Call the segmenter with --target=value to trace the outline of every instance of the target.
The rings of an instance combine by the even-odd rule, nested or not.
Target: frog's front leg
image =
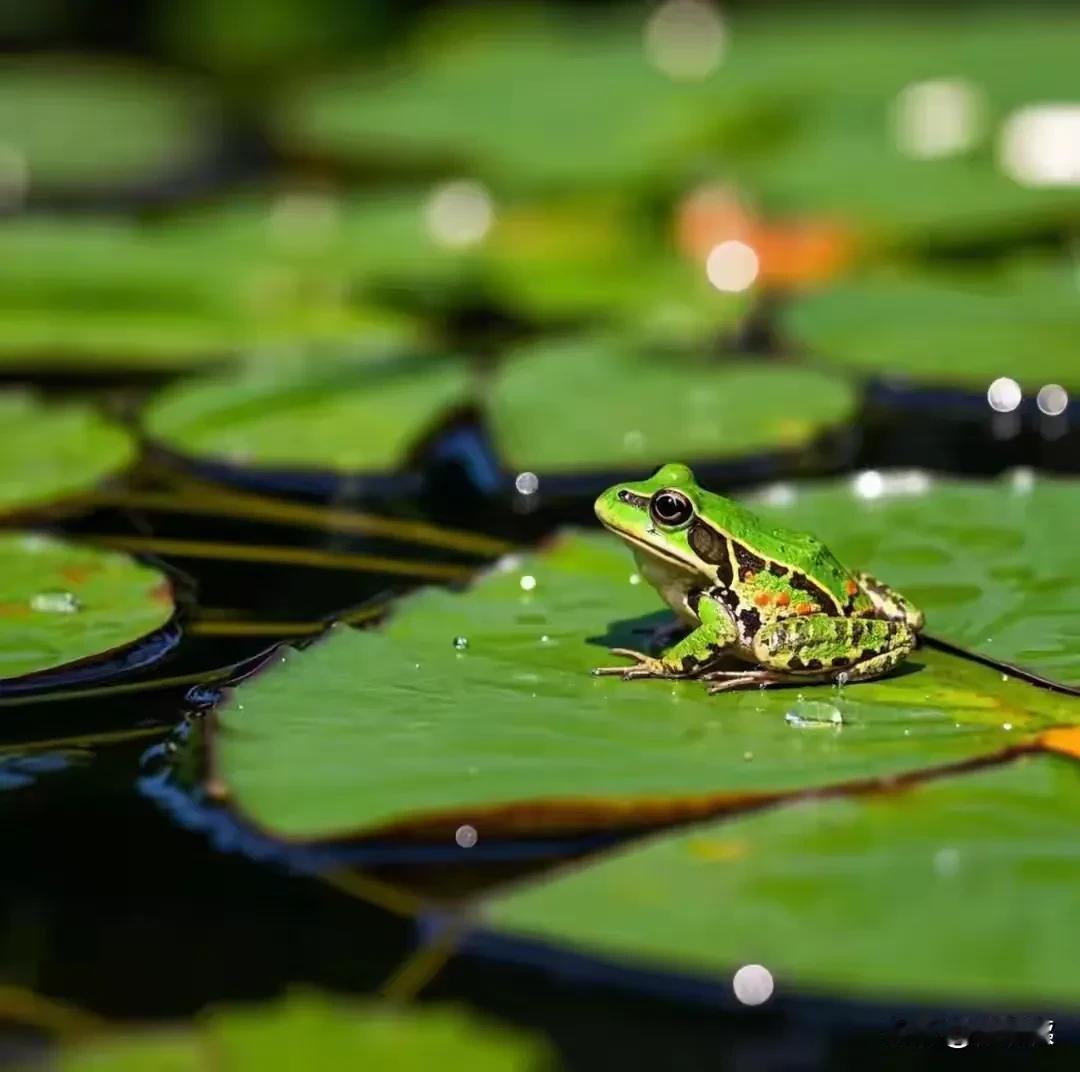
[[[612,649],[612,653],[636,660],[633,666],[594,668],[593,673],[598,676],[619,675],[625,680],[648,677],[671,678],[685,678],[697,676],[733,645],[738,640],[738,632],[730,609],[710,593],[703,593],[698,601],[695,613],[700,624],[686,636],[656,657],[632,649],[620,648]]]

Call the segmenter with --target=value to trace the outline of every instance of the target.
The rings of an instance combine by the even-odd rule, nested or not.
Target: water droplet
[[[469,646],[469,642],[467,637],[459,635],[454,637],[453,642],[453,647],[458,651],[463,651],[467,650]]]
[[[1007,732],[1013,730],[1013,724],[1010,722],[1006,722],[1002,724],[1002,730]]]
[[[520,586],[523,591],[529,592],[535,589],[536,585],[536,578],[531,575],[523,575],[520,579]]]
[[[458,846],[462,848],[471,848],[475,846],[478,840],[478,833],[474,826],[467,824],[458,827],[455,833],[455,841]]]
[[[544,644],[550,643],[551,639],[549,635],[545,634],[540,636],[540,642]]]
[[[956,874],[960,868],[960,853],[955,847],[946,847],[937,851],[933,858],[933,866],[935,873],[942,877],[949,877]]]
[[[515,479],[515,488],[518,493],[522,495],[527,496],[535,494],[539,487],[539,477],[533,472],[526,471],[518,474]]]
[[[451,249],[463,249],[480,244],[488,234],[494,222],[495,214],[494,205],[490,192],[479,181],[459,180],[445,183],[433,189],[424,209],[425,220],[429,234],[438,244]]]
[[[840,727],[844,722],[840,710],[831,703],[820,701],[810,701],[804,700],[800,697],[785,714],[785,721],[790,725],[802,728]]]
[[[639,585],[641,582],[641,576],[637,572],[630,574],[629,579],[629,583],[633,586]]]
[[[41,612],[70,614],[77,612],[81,609],[82,605],[77,596],[70,592],[58,590],[51,590],[37,593],[31,598],[30,603],[32,610]]]
[[[753,751],[745,751],[743,755],[744,761],[751,761],[753,758]]]
[[[1005,673],[1001,674],[1001,681],[1004,682],[1008,682],[1009,680],[1009,676]]]
[[[963,1036],[950,1036],[947,1040],[947,1047],[955,1049],[962,1049],[967,1047],[969,1040]]]
[[[999,377],[990,384],[987,391],[987,401],[991,409],[999,413],[1007,413],[1015,411],[1022,401],[1022,390],[1017,381],[1008,377]]]
[[[767,968],[759,964],[750,964],[741,966],[734,974],[732,984],[736,998],[743,1004],[752,1006],[763,1004],[771,997],[774,987],[774,980]]]
[[[859,498],[868,499],[875,499],[881,496],[885,489],[885,480],[881,473],[875,470],[867,470],[858,474],[854,479],[853,484],[854,492]]]
[[[1064,413],[1068,405],[1068,391],[1059,384],[1046,384],[1039,389],[1036,398],[1036,403],[1040,412],[1047,416],[1055,417]]]

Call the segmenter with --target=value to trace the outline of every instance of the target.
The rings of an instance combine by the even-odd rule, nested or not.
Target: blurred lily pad
[[[196,83],[134,64],[69,56],[42,57],[6,59],[0,80],[0,187],[16,182],[34,189],[89,192],[132,187],[170,180],[206,161],[220,134],[218,111],[203,88]]]
[[[0,425],[5,430],[0,445],[0,516],[51,504],[93,489],[103,481],[124,471],[136,457],[136,446],[128,432],[105,418],[94,407],[80,403],[53,404],[42,402],[29,393],[9,391],[0,393]]]
[[[668,172],[716,127],[717,108],[709,108],[708,77],[712,55],[723,55],[723,30],[706,15],[697,35],[702,78],[678,82],[650,64],[643,41],[644,13],[605,13],[603,18],[551,9],[488,5],[441,13],[431,18],[413,47],[385,70],[372,69],[370,62],[321,77],[293,92],[282,107],[279,124],[282,140],[289,146],[361,162],[379,157],[425,166],[448,163],[491,179],[504,188],[540,190],[635,184]]]
[[[919,651],[900,674],[856,686],[737,692],[709,697],[700,682],[637,681],[592,677],[590,668],[612,663],[611,646],[647,646],[656,624],[668,620],[655,593],[635,575],[630,555],[610,536],[567,534],[543,553],[504,563],[463,594],[430,589],[405,599],[384,627],[367,631],[339,630],[303,651],[288,654],[243,685],[218,709],[210,743],[213,777],[238,815],[261,830],[291,840],[373,835],[424,836],[451,845],[461,825],[471,826],[481,839],[635,827],[706,815],[771,799],[770,795],[968,760],[1014,745],[1030,730],[1077,715],[1076,700],[1014,681],[962,659]]]
[[[146,434],[158,445],[197,463],[223,463],[241,470],[303,472],[340,475],[389,473],[407,466],[411,450],[444,419],[471,399],[471,375],[466,364],[453,358],[421,359],[355,360],[327,353],[322,360],[306,359],[296,364],[257,365],[168,387],[149,403],[143,418]]]
[[[535,343],[517,351],[497,369],[488,397],[488,417],[497,452],[508,468],[543,473],[621,471],[647,466],[657,458],[680,457],[704,461],[736,458],[806,447],[825,431],[843,426],[853,417],[857,402],[855,389],[846,379],[803,367],[766,362],[728,362],[644,349],[613,339],[585,337]]]
[[[274,359],[274,345],[341,339],[385,345],[417,337],[409,317],[384,310],[351,295],[348,273],[322,255],[316,222],[309,217],[296,223],[287,215],[274,217],[269,206],[238,205],[212,212],[204,211],[151,226],[97,219],[74,220],[46,217],[13,219],[0,224],[0,364],[73,367],[175,368],[257,350],[265,362]],[[295,237],[298,229],[305,229],[306,241]]]
[[[1075,98],[1074,60],[1069,41],[1080,29],[1076,14],[1059,8],[985,9],[974,22],[963,12],[936,11],[913,18],[909,12],[816,5],[801,18],[788,12],[752,12],[734,19],[730,60],[722,72],[730,103],[746,108],[750,100],[774,115],[775,138],[765,150],[725,161],[726,169],[760,199],[766,211],[826,218],[848,225],[867,242],[906,245],[1016,237],[1030,231],[1068,231],[1080,210],[1080,193],[1067,182],[1054,181],[1050,127],[1031,125],[1029,108]]]
[[[193,1027],[136,1031],[101,1036],[63,1047],[58,1067],[66,1072],[144,1072],[151,1069],[172,1072],[245,1072],[256,1070],[289,1072],[307,1066],[330,1070],[362,1068],[423,1072],[436,1066],[460,1072],[540,1072],[554,1067],[549,1049],[541,1040],[449,1007],[411,1010],[373,1004],[355,1004],[304,992],[264,1007],[222,1008],[200,1013]]]
[[[549,882],[521,889],[488,905],[488,919],[505,934],[550,942],[640,970],[688,975],[730,993],[733,975],[740,967],[749,1000],[766,1000],[773,987],[850,994],[881,1000],[935,1000],[955,1007],[975,1003],[1040,1007],[1044,1002],[1080,1003],[1080,984],[1074,967],[1080,951],[1072,921],[1080,869],[1073,833],[1080,818],[1080,772],[1073,761],[1034,755],[1002,767],[913,788],[904,793],[813,801],[703,827],[607,858]]]
[[[175,607],[170,583],[162,573],[123,554],[83,546],[32,533],[11,532],[0,534],[0,557],[5,565],[0,578],[0,688],[28,675],[51,671],[126,647],[162,628],[173,616]]]
[[[921,472],[880,473],[870,471],[850,479],[815,486],[781,487],[759,498],[754,507],[775,520],[817,533],[844,561],[858,563],[899,588],[927,613],[927,631],[989,657],[1014,663],[1058,681],[1080,684],[1080,618],[1072,598],[1073,579],[1080,568],[1080,551],[1068,535],[1080,526],[1080,486],[1076,481],[1020,474],[983,483],[933,478]]]
[[[906,276],[880,273],[798,297],[781,314],[781,327],[788,339],[821,359],[850,370],[911,378],[917,382],[968,387],[983,392],[998,377],[1008,377],[1034,391],[1048,383],[1072,385],[1080,380],[1074,345],[1080,322],[1075,271],[1061,267],[1018,265],[1010,272],[994,276]]]
[[[678,257],[668,243],[622,208],[605,202],[588,201],[572,203],[545,203],[509,207],[499,215],[486,251],[492,293],[507,307],[539,323],[569,324],[585,322],[607,325],[640,342],[662,345],[699,346],[733,327],[750,305],[751,291],[720,293],[707,280],[703,256],[699,265]]]

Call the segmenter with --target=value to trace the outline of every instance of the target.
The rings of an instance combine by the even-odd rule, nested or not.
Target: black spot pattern
[[[836,656],[831,661],[831,667],[842,667],[847,666],[850,662],[849,658],[845,656]]]
[[[788,566],[787,567],[775,562],[769,562],[768,569],[771,574],[778,577],[785,577],[789,572]]]
[[[728,586],[732,583],[732,570],[726,538],[699,519],[692,524],[688,534],[688,541],[692,549],[702,560],[718,567],[718,581],[721,585]]]
[[[768,564],[765,559],[761,558],[739,543],[733,542],[735,555],[740,571],[750,571],[756,573],[766,569]]]
[[[738,594],[729,588],[719,587],[712,590],[712,594],[720,599],[730,610],[737,611],[740,602]]]
[[[761,617],[758,611],[753,608],[744,608],[739,613],[739,620],[743,628],[743,636],[746,638],[752,638],[761,627]]]
[[[644,511],[647,511],[649,503],[648,498],[636,494],[625,489],[623,489],[618,492],[617,496],[620,500]]]
[[[702,594],[700,590],[692,590],[687,596],[685,600],[686,604],[693,614],[697,615]]]

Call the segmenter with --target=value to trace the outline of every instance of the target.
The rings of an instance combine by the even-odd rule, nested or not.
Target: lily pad
[[[264,362],[275,358],[274,345],[341,339],[385,346],[416,338],[417,331],[409,318],[354,299],[349,293],[350,277],[344,266],[293,235],[303,223],[273,225],[272,211],[237,205],[153,225],[34,216],[0,223],[0,363],[84,367],[176,368],[255,350]],[[314,222],[307,220],[307,233],[317,233]]]
[[[850,370],[889,376],[904,376],[921,383],[965,387],[982,392],[998,377],[1010,377],[1032,392],[1047,383],[1072,385],[1078,382],[1075,341],[1080,325],[1080,311],[1077,307],[1075,273],[1064,266],[1017,266],[1012,272],[982,277],[900,276],[881,273],[794,299],[781,314],[781,328],[788,340],[812,352],[815,357]]]
[[[984,10],[976,25],[964,13],[934,12],[931,17],[912,18],[908,12],[816,6],[802,19],[785,12],[751,12],[733,22],[730,62],[722,71],[729,104],[746,109],[754,99],[776,128],[772,144],[762,151],[725,161],[729,173],[759,197],[766,211],[828,218],[847,225],[870,244],[911,244],[1011,238],[1034,230],[1068,230],[1080,205],[1076,189],[1028,174],[1038,164],[1010,161],[1009,124],[1022,108],[1076,98],[1070,40],[1080,29],[1075,13],[1058,9]]]
[[[486,252],[492,293],[507,307],[541,323],[567,324],[583,321],[611,326],[638,341],[670,345],[699,346],[734,326],[750,305],[751,292],[719,292],[708,282],[704,264],[691,263],[676,255],[666,242],[636,221],[631,213],[604,202],[583,202],[567,204],[553,203],[511,207],[499,216]]]
[[[471,1072],[533,1072],[553,1067],[548,1047],[536,1038],[449,1007],[410,1010],[373,1004],[354,1004],[310,994],[297,994],[267,1007],[216,1009],[200,1014],[193,1027],[109,1034],[63,1047],[58,1067],[67,1072],[141,1072],[148,1069],[167,1069],[171,1072],[250,1072],[257,1070],[290,1072],[305,1065],[328,1069],[365,1068],[423,1072],[434,1067]]]
[[[10,391],[0,394],[0,425],[5,430],[0,445],[0,516],[51,504],[93,489],[103,481],[124,471],[136,457],[136,447],[127,431],[106,419],[94,408],[81,403],[47,404],[26,393]]]
[[[219,135],[219,117],[205,92],[194,83],[129,63],[62,56],[6,59],[0,79],[0,142],[25,171],[25,180],[31,189],[91,191],[165,181],[205,161]]]
[[[933,478],[919,472],[886,474],[867,472],[854,478],[816,486],[782,487],[756,501],[753,508],[785,524],[815,532],[845,561],[857,563],[896,586],[927,612],[927,632],[989,657],[1019,665],[1051,679],[1080,685],[1080,619],[1071,596],[1080,561],[1075,541],[1062,537],[1080,526],[1080,486],[1077,481],[1021,474],[983,483]]]
[[[19,685],[27,675],[41,674],[126,648],[164,628],[176,611],[170,584],[164,574],[123,554],[82,546],[38,534],[10,532],[0,534],[0,559],[5,564],[0,580],[0,690]],[[165,653],[173,639],[126,660],[122,669],[131,669]]]
[[[638,183],[667,172],[712,130],[717,107],[709,108],[708,81],[677,82],[650,65],[642,45],[643,16],[607,14],[601,19],[532,7],[513,11],[491,6],[444,13],[431,19],[411,49],[387,70],[372,70],[370,63],[322,76],[292,94],[281,110],[279,126],[285,144],[360,161],[381,157],[422,164],[450,162],[511,188],[544,189]]]
[[[681,974],[729,994],[733,973],[743,965],[762,965],[780,988],[825,991],[888,1000],[935,1000],[954,1007],[977,1002],[1038,1008],[1045,1003],[1080,1004],[1080,986],[1075,967],[1080,948],[1072,922],[1080,867],[1074,835],[1080,816],[1080,771],[1072,760],[1032,755],[1002,767],[908,789],[905,793],[806,802],[669,836],[543,884],[519,890],[489,905],[489,922],[510,936],[536,939],[647,971]]]
[[[271,367],[255,366],[170,387],[151,401],[144,416],[145,433],[159,445],[198,463],[227,464],[240,470],[324,474],[381,474],[401,469],[420,440],[452,411],[469,401],[471,378],[467,365],[454,359],[358,361],[327,355],[326,360]]]
[[[508,467],[545,473],[625,471],[643,467],[658,457],[682,457],[697,460],[723,460],[806,447],[825,431],[841,427],[853,417],[857,402],[855,389],[843,378],[794,365],[719,361],[659,352],[646,353],[630,344],[594,337],[538,342],[516,352],[496,372],[488,398],[488,417],[497,452]]]
[[[995,671],[929,650],[918,652],[900,674],[843,689],[756,690],[708,696],[700,682],[626,681],[591,676],[590,668],[618,661],[610,647],[648,645],[651,629],[664,620],[657,595],[635,575],[630,555],[611,536],[567,534],[542,553],[506,563],[462,594],[430,589],[404,599],[385,627],[361,632],[342,628],[301,652],[289,653],[235,690],[218,711],[210,745],[214,781],[243,820],[281,838],[304,839],[393,834],[452,840],[460,825],[471,825],[481,839],[641,826],[710,814],[803,789],[970,760],[1015,745],[1027,731],[1077,714],[1076,700],[1003,678]],[[787,718],[792,712],[826,727],[800,728]]]

